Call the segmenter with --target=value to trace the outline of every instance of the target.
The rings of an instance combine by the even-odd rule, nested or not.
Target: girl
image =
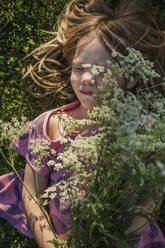
[[[25,169],[19,173],[34,198],[37,198],[37,193],[42,194],[47,187],[55,184],[65,178],[64,170],[55,171],[47,165],[46,161],[43,162],[43,168],[39,170],[28,148],[31,139],[45,138],[51,142],[51,145],[58,153],[63,151],[63,147],[60,141],[61,137],[60,132],[61,127],[56,116],[57,111],[63,111],[74,119],[80,119],[87,118],[87,110],[93,108],[93,94],[97,88],[102,83],[100,78],[94,79],[91,72],[83,70],[82,64],[86,64],[106,66],[106,61],[109,60],[113,62],[111,55],[113,49],[126,56],[126,47],[133,47],[141,52],[145,58],[154,62],[157,72],[163,77],[164,72],[163,67],[164,58],[165,36],[158,28],[152,16],[144,11],[145,6],[143,1],[134,1],[121,0],[116,8],[112,8],[102,0],[72,0],[68,5],[65,11],[61,16],[58,22],[58,31],[55,35],[54,39],[33,51],[30,55],[34,57],[32,64],[28,67],[24,77],[32,81],[32,88],[37,86],[41,90],[33,95],[43,96],[56,93],[60,91],[63,97],[66,97],[73,102],[55,110],[50,110],[42,114],[33,121],[34,128],[33,131],[21,136],[14,142],[13,147],[26,158],[27,162]],[[46,241],[52,240],[54,236],[48,225],[45,215],[50,220],[55,231],[61,239],[66,239],[66,233],[68,229],[69,215],[69,209],[64,211],[60,203],[59,199],[52,200],[44,210],[45,216],[41,211],[17,177],[14,172],[0,177],[0,216],[8,220],[23,233],[27,236],[35,239],[39,247],[46,248],[53,248],[54,246]],[[139,231],[141,235],[138,243],[136,247],[140,248],[159,247],[165,247],[165,240],[161,231],[155,223],[154,228],[148,223],[144,228]],[[138,85],[138,81],[135,76],[134,82],[130,82],[123,79],[118,82],[120,87],[125,90],[137,91]],[[125,233],[130,233],[145,223],[145,219],[136,219]],[[151,198],[144,205],[154,211],[155,203]],[[38,174],[38,189],[36,185],[36,171]],[[71,135],[74,139],[78,132],[76,132]]]

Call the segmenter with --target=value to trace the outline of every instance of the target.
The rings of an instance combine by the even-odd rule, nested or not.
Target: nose
[[[95,83],[95,79],[93,78],[93,74],[91,72],[87,71],[83,73],[81,78],[81,82],[82,84],[86,84],[87,86],[87,84],[94,85]]]

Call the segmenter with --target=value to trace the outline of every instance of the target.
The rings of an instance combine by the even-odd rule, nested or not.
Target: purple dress
[[[21,232],[28,237],[33,238],[33,235],[30,230],[28,226],[27,220],[24,209],[22,199],[22,183],[18,178],[15,172],[11,172],[11,173],[0,176],[0,217],[7,219],[9,222]],[[38,169],[33,160],[34,159],[28,148],[29,139],[44,138],[48,139],[51,143],[51,148],[56,150],[57,154],[65,149],[59,140],[51,141],[47,134],[47,124],[50,116],[57,113],[57,111],[64,111],[71,110],[79,106],[79,102],[73,102],[73,103],[66,105],[55,110],[51,110],[46,112],[42,114],[33,121],[34,127],[32,132],[28,133],[28,132],[22,136],[18,137],[17,141],[13,142],[13,148],[26,158],[31,167],[38,173]],[[69,227],[68,221],[69,222],[70,208],[64,208],[57,197],[49,202],[47,209],[53,226],[56,232],[61,239],[66,239],[67,237],[66,233]],[[144,228],[141,233],[139,242],[133,245],[138,248],[165,248],[165,239],[160,229],[156,223],[154,224],[148,223]],[[44,167],[40,170],[40,174],[44,176],[49,178],[49,185],[47,186],[52,186],[61,180],[65,180],[65,173],[64,169],[60,169],[59,171],[53,170],[53,168],[47,165],[47,161],[45,159],[44,163]],[[24,175],[24,170],[17,171],[22,179]],[[74,132],[71,136],[74,137],[78,134]]]

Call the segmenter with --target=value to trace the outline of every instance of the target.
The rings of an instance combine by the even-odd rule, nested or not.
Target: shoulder
[[[78,110],[80,104],[77,102],[73,102],[73,103],[66,105],[63,106],[52,113],[49,118],[47,124],[47,134],[49,138],[52,141],[54,141],[61,138],[62,134],[64,134],[64,129],[63,131],[64,123],[60,120],[59,119],[57,113],[59,112],[63,112],[68,116],[69,116],[74,119],[76,119],[77,114],[77,110]]]
[[[31,121],[29,126],[33,129],[32,130],[33,137],[42,137],[46,136],[46,131],[45,133],[46,129],[47,123],[49,119],[49,117],[53,112],[55,110],[50,110],[48,111],[47,111],[41,114],[32,121]]]
[[[35,127],[35,130],[39,136],[43,136],[51,140],[52,141],[54,141],[60,138],[61,138],[61,134],[63,131],[62,125],[58,118],[58,117],[57,113],[62,111],[66,113],[71,116],[72,116],[72,113],[76,111],[79,105],[79,103],[78,102],[74,102],[60,107],[56,109],[50,110],[41,114],[32,122]]]
[[[47,133],[48,137],[52,140],[56,140],[56,139],[60,138],[60,134],[59,125],[60,125],[58,117],[56,114],[52,114],[49,118],[47,124]]]

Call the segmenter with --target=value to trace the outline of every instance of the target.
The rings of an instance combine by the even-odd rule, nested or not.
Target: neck
[[[87,116],[88,109],[84,108],[80,103],[80,105],[75,111],[72,117],[75,119],[79,120],[84,119],[89,119],[88,114]]]

